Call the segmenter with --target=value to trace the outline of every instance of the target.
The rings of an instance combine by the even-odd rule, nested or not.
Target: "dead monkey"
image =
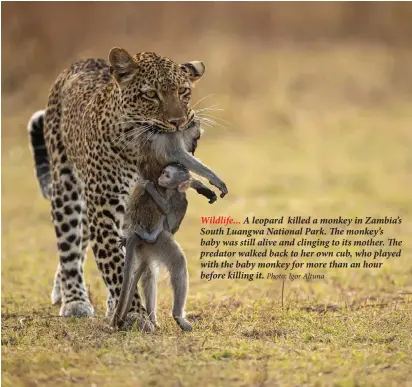
[[[156,299],[157,286],[152,266],[158,261],[162,262],[168,269],[174,294],[173,316],[178,325],[184,330],[192,330],[191,324],[184,317],[184,309],[187,293],[187,277],[186,258],[177,243],[173,240],[173,248],[163,249],[162,239],[173,239],[172,234],[178,230],[186,212],[188,204],[185,191],[190,187],[209,199],[209,203],[213,203],[217,198],[216,194],[200,181],[192,178],[187,168],[180,163],[170,163],[163,170],[156,184],[147,180],[137,184],[131,196],[125,216],[125,237],[126,253],[121,294],[111,324],[116,327],[124,318],[130,307],[133,292],[142,274],[149,271],[151,275],[143,276],[143,286],[145,295],[147,311],[152,322],[156,325]],[[137,248],[139,256],[136,258]]]

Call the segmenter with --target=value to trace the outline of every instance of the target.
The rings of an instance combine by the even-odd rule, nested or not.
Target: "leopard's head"
[[[150,52],[143,52],[132,56],[125,49],[115,47],[109,52],[110,71],[119,86],[121,94],[121,108],[124,120],[129,120],[142,126],[146,126],[158,132],[172,132],[185,130],[194,123],[195,113],[190,107],[191,91],[195,84],[204,75],[205,67],[203,63],[199,61],[188,62],[180,65],[169,59]]]

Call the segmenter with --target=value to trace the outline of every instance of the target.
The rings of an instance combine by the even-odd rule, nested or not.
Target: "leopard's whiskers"
[[[147,132],[150,132],[150,127],[151,125],[148,126],[148,127],[141,131],[135,134],[130,140],[131,141],[127,141],[125,146],[117,153],[116,158],[119,156],[122,151],[132,143],[140,136]]]
[[[215,94],[210,94],[208,95],[207,95],[196,102],[191,108],[193,110],[195,106],[196,106],[201,102],[207,98]]]
[[[201,123],[208,124],[212,127],[215,126],[219,127],[225,130],[227,130],[227,128],[223,125],[217,122],[210,118],[206,117],[199,116],[198,118],[200,119]]]
[[[229,125],[232,125],[232,123],[219,117],[218,117],[206,112],[202,112],[204,113],[199,114],[199,116],[204,117],[206,117],[214,120],[218,120],[225,123]]]
[[[119,136],[109,143],[116,145],[121,141],[126,139],[130,136],[133,136],[136,132],[140,133],[144,132],[144,130],[148,128],[152,125],[151,123],[147,123],[147,124],[142,126],[138,126],[126,132],[121,133]],[[127,123],[130,122],[134,122],[132,121],[127,121]]]

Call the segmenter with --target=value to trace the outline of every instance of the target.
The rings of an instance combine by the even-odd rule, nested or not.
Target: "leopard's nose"
[[[181,116],[183,117],[173,118],[172,118],[167,121],[178,129],[184,124],[185,124],[187,120],[186,117],[185,117]]]

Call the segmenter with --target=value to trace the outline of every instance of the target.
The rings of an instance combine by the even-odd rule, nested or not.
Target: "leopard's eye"
[[[156,91],[152,90],[149,90],[145,92],[145,96],[149,98],[155,98],[157,95]]]
[[[182,95],[190,91],[190,88],[186,87],[179,87],[178,92],[181,96]]]

